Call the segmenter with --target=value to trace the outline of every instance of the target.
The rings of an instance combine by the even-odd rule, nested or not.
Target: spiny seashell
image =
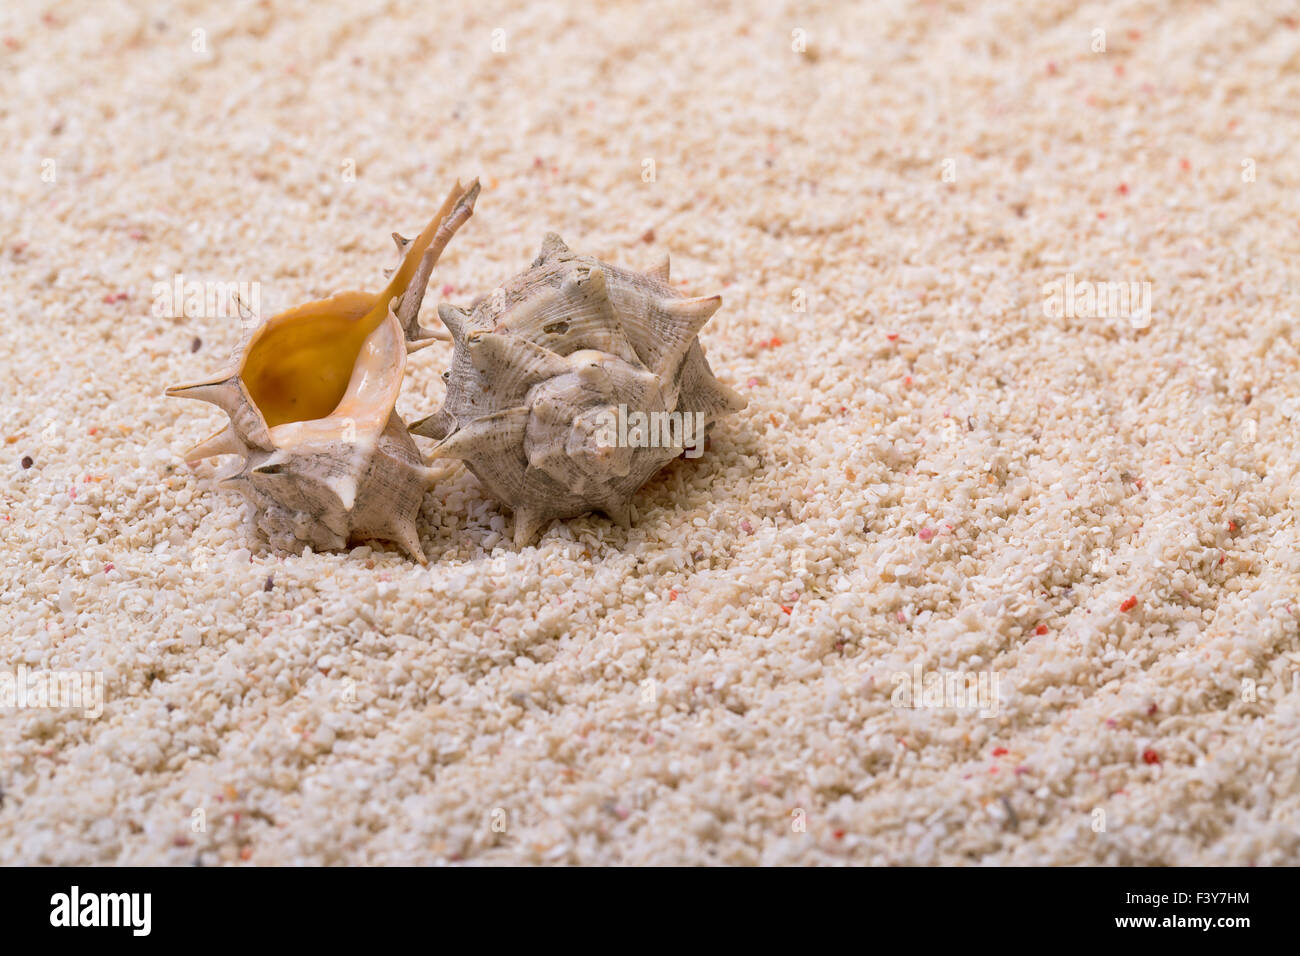
[[[745,400],[714,378],[696,334],[721,305],[721,297],[682,298],[668,286],[668,261],[645,273],[624,270],[571,252],[556,234],[548,234],[533,265],[467,311],[443,303],[438,315],[451,334],[454,348],[444,404],[438,412],[412,426],[412,433],[440,440],[430,457],[461,459],[494,497],[514,510],[516,545],[530,544],[551,520],[598,510],[627,527],[631,497],[655,471],[684,451],[693,456],[702,451],[705,429],[721,416],[745,408]]]
[[[240,471],[221,482],[242,492],[255,508],[258,525],[273,545],[293,551],[305,544],[319,550],[344,548],[351,539],[374,538],[394,541],[422,564],[425,560],[414,521],[435,472],[426,466],[395,407],[409,353],[439,337],[419,327],[418,312],[432,268],[452,235],[471,214],[478,191],[477,181],[464,191],[458,183],[430,224],[414,242],[395,235],[402,261],[381,293],[346,292],[275,315],[246,334],[236,348],[232,366],[203,381],[167,389],[167,396],[199,399],[217,405],[229,415],[230,424],[186,453],[187,462],[227,453],[242,456]]]

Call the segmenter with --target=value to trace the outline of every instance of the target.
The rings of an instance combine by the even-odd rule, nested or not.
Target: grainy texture
[[[0,861],[37,863],[816,862],[924,863],[1300,863],[1296,488],[1297,396],[1300,32],[1292,3],[1061,3],[802,4],[747,13],[705,3],[560,5],[361,3],[110,4],[6,3],[0,13],[2,409],[0,668],[104,670],[107,700],[98,720],[65,710],[0,711]],[[527,266],[548,229],[600,260],[643,269],[669,250],[682,294],[725,297],[701,338],[714,369],[750,403],[719,426],[704,458],[673,463],[636,498],[632,531],[592,516],[553,526],[535,549],[510,546],[507,520],[459,468],[426,497],[420,522],[428,569],[387,548],[304,556],[268,550],[209,463],[187,470],[178,456],[224,420],[160,394],[223,360],[241,332],[235,319],[151,314],[155,281],[259,281],[263,313],[346,288],[375,288],[392,254],[388,231],[419,229],[456,175],[484,181],[477,212],[440,263],[428,301],[469,302]],[[1153,283],[1150,322],[1044,315],[1043,285],[1065,277]],[[998,715],[890,706],[896,673],[991,670],[1002,689]],[[412,355],[398,411],[410,422],[438,408],[449,345]]]

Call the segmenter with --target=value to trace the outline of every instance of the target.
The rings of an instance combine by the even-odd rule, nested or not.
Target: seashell
[[[457,184],[427,228],[412,242],[394,234],[401,259],[387,286],[381,293],[345,292],[277,314],[246,333],[234,352],[232,366],[203,381],[168,388],[166,395],[212,402],[228,414],[231,423],[186,453],[188,463],[224,453],[241,456],[240,469],[220,484],[240,491],[253,504],[258,525],[273,545],[292,551],[308,545],[317,550],[343,549],[351,539],[378,538],[395,542],[420,563],[426,563],[414,521],[435,471],[426,466],[395,407],[409,353],[441,337],[419,327],[418,313],[431,270],[453,234],[470,217],[478,191],[477,180],[465,191]]]
[[[431,459],[461,459],[489,492],[514,512],[516,546],[532,543],[551,520],[599,510],[626,528],[630,521],[629,499],[659,468],[684,451],[693,457],[702,451],[705,430],[721,417],[744,408],[745,400],[715,379],[696,335],[721,304],[721,297],[682,298],[668,286],[668,260],[645,273],[629,271],[572,253],[556,234],[549,234],[532,266],[467,311],[444,303],[437,311],[454,344],[445,402],[437,412],[412,426],[412,433],[437,440]]]

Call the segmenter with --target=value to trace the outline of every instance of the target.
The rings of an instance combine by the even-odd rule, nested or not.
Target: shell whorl
[[[721,303],[720,297],[682,298],[668,286],[668,261],[645,273],[624,270],[571,252],[555,233],[548,235],[531,267],[467,311],[444,303],[437,311],[454,344],[446,398],[439,411],[412,426],[412,433],[439,440],[430,457],[461,459],[497,499],[514,510],[516,545],[530,544],[551,520],[599,510],[626,527],[631,497],[659,468],[681,453],[688,438],[702,444],[704,430],[721,416],[745,407],[745,401],[714,378],[696,336]],[[640,415],[663,426],[658,433],[626,424]]]

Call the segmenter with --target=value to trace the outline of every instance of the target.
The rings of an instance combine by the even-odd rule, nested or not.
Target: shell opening
[[[270,428],[285,423],[314,420],[328,417],[344,398],[363,344],[384,316],[376,310],[363,317],[344,315],[288,315],[281,321],[264,327],[248,346],[241,377],[250,397]]]

